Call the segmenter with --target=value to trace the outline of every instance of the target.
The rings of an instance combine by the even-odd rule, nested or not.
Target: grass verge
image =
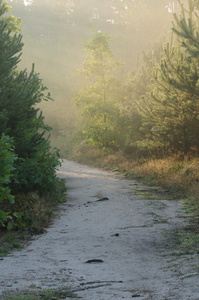
[[[107,154],[97,149],[90,147],[84,149],[74,154],[70,158],[79,162],[105,168],[116,172],[120,172],[130,178],[135,178],[143,182],[148,185],[160,185],[167,188],[173,196],[175,198],[183,198],[188,197],[198,198],[199,192],[199,158],[188,159],[180,160],[175,157],[169,157],[161,159],[141,159],[137,160],[132,157],[126,157],[121,151],[113,154]]]
[[[160,186],[165,190],[164,194],[167,199],[184,199],[185,203],[184,207],[188,213],[192,215],[199,226],[199,158],[196,158],[180,160],[176,157],[169,157],[161,159],[134,159],[133,156],[127,158],[121,151],[113,154],[107,154],[97,149],[90,147],[85,147],[84,147],[70,157],[70,158],[79,162],[104,168],[116,172],[122,173],[127,177],[136,179],[149,186]]]
[[[5,256],[11,252],[15,249],[19,249],[30,240],[32,235],[39,234],[43,233],[47,227],[51,224],[52,220],[57,216],[59,209],[59,204],[65,202],[67,197],[54,197],[50,196],[40,197],[36,195],[21,195],[15,198],[15,202],[13,208],[13,212],[15,212],[20,216],[16,219],[13,214],[9,215],[5,227],[1,226],[0,229],[0,257]],[[12,211],[9,206],[8,210]]]
[[[22,238],[22,235],[16,232],[6,232],[0,231],[0,257],[3,257],[10,253],[12,250],[16,249],[20,249],[22,246],[22,239],[24,242],[24,238]]]
[[[172,252],[171,253],[172,256],[177,257],[184,255],[196,255],[196,256],[198,260],[199,248],[199,228],[195,226],[192,223],[184,228],[176,230],[171,231],[164,233],[168,238],[169,244],[168,242],[168,246]]]
[[[16,294],[12,294],[5,296],[1,297],[0,300],[39,300],[37,299],[50,300],[69,299],[80,299],[80,298],[68,289],[64,289],[60,288],[59,289],[45,290],[21,291],[20,293]]]

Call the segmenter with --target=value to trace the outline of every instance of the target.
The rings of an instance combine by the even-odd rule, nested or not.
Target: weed
[[[199,223],[199,200],[197,199],[195,199],[191,197],[184,199],[184,203],[183,208],[185,212],[194,217],[195,217],[195,222]]]
[[[39,299],[48,300],[70,299],[81,299],[78,297],[72,292],[68,289],[64,288],[58,288],[60,289],[45,290],[41,290],[23,291],[19,292],[21,293],[9,295],[2,298],[0,298],[2,300],[35,300]]]
[[[163,217],[160,215],[153,212],[149,212],[148,214],[153,216],[157,221],[158,222],[164,223],[168,223],[168,219]]]
[[[189,273],[191,274],[187,274],[180,277],[180,279],[182,279],[195,276],[199,276],[199,273]]]
[[[59,200],[51,196],[43,198],[36,195],[31,195],[31,197],[21,197],[20,201],[16,200],[15,208],[19,211],[23,211],[20,217],[22,221],[12,219],[14,226],[7,227],[7,232],[4,228],[0,227],[0,256],[5,256],[10,253],[14,249],[20,249],[24,243],[26,243],[30,236],[34,234],[40,234],[44,232],[51,222],[52,218],[56,216],[58,209]]]
[[[148,204],[148,205],[153,207],[154,208],[158,210],[162,210],[166,208],[168,206],[164,203],[159,201],[150,201]]]
[[[164,195],[160,195],[154,192],[148,191],[147,192],[147,188],[146,190],[142,192],[143,191],[139,191],[139,190],[134,192],[134,194],[138,196],[138,198],[143,199],[147,199],[151,200],[149,199],[158,200],[165,199],[165,196]]]
[[[179,234],[178,232],[177,238],[177,242],[180,246],[182,248],[189,249],[191,247],[192,249],[192,247],[196,248],[197,251],[199,251],[199,234],[192,233],[188,232],[189,233],[184,232],[180,232]]]
[[[167,246],[171,248],[172,250],[172,256],[176,256],[177,257],[183,255],[191,255],[198,254],[199,252],[199,233],[187,228],[184,228],[179,231],[180,230],[176,230],[163,233],[168,237],[168,241],[169,241]]]
[[[0,257],[6,256],[9,253],[13,250],[16,249],[20,249],[22,245],[20,241],[19,240],[20,234],[16,232],[2,232],[0,238]]]

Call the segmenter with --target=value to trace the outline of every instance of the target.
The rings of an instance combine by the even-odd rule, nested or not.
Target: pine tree
[[[117,99],[120,98],[120,83],[113,75],[120,64],[115,60],[110,47],[110,35],[100,32],[94,32],[94,33],[90,40],[85,44],[84,49],[88,54],[79,72],[86,77],[90,81],[90,85],[82,89],[77,96],[75,101],[81,108],[81,113],[85,122],[84,133],[88,142],[100,148],[117,148],[120,141],[120,130],[118,125],[119,119],[119,110],[117,106]]]
[[[198,82],[198,63],[196,47],[196,43],[191,42],[193,35],[197,36],[199,31],[195,32],[198,27],[194,27],[195,21],[192,17],[194,7],[189,0],[189,19],[186,23],[185,15],[185,11],[182,5],[182,13],[180,17],[174,16],[177,23],[173,31],[179,35],[178,44],[173,46],[172,43],[167,43],[165,47],[165,58],[161,60],[161,65],[155,69],[151,69],[151,73],[156,83],[151,92],[151,99],[148,104],[147,108],[142,109],[143,117],[143,127],[147,132],[145,141],[141,142],[151,148],[160,149],[165,153],[176,153],[180,152],[186,155],[193,150],[198,151],[199,147],[198,133],[199,131],[199,120],[198,116],[199,106],[198,101],[199,97]],[[178,30],[184,28],[184,33]],[[191,28],[193,29],[191,34]]]
[[[12,138],[15,153],[18,158],[14,164],[14,168],[13,175],[9,184],[12,193],[16,194],[36,192],[40,194],[45,193],[52,192],[56,190],[58,180],[56,177],[56,166],[60,164],[57,150],[51,150],[49,139],[45,135],[51,128],[44,123],[44,117],[36,105],[45,99],[48,100],[50,95],[45,95],[46,87],[43,86],[42,81],[34,71],[34,67],[28,76],[26,70],[18,72],[17,67],[23,46],[22,41],[22,35],[13,33],[10,28],[9,18],[4,16],[4,14],[10,12],[6,2],[0,1],[0,93],[0,135],[4,134]]]
[[[125,136],[125,147],[126,151],[127,151],[139,156],[141,154],[138,148],[139,141],[143,140],[144,136],[144,131],[141,130],[142,120],[142,111],[141,107],[146,108],[147,104],[149,100],[148,91],[152,84],[151,76],[148,71],[149,67],[151,69],[155,68],[158,63],[160,63],[161,59],[163,55],[163,44],[162,39],[157,43],[156,43],[151,47],[151,51],[144,55],[144,63],[142,68],[138,68],[130,73],[128,75],[123,84],[123,95],[122,100],[119,105],[120,109],[121,116],[124,118],[125,128],[124,132]],[[149,124],[149,128],[151,128],[153,124]],[[144,155],[144,151],[142,151],[142,155]],[[148,154],[148,151],[145,153]]]
[[[191,56],[196,58],[199,59],[199,18],[198,14],[199,10],[199,5],[198,0],[188,0],[188,10],[185,9],[183,4],[179,1],[179,2],[181,6],[181,13],[178,17],[175,13],[174,15],[173,30],[178,37],[179,38],[179,42],[183,48],[185,48]]]

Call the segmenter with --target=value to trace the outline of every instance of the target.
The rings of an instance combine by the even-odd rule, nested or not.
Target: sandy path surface
[[[182,218],[181,203],[176,201],[138,199],[135,192],[139,184],[132,180],[126,180],[112,173],[89,167],[65,160],[59,172],[60,177],[66,178],[68,188],[68,200],[66,204],[61,205],[61,211],[60,215],[46,233],[35,238],[26,248],[0,260],[0,295],[6,291],[37,288],[53,288],[70,286],[80,296],[87,300],[133,299],[182,300],[199,300],[199,276],[186,277],[182,280],[180,277],[194,271],[192,264],[194,262],[186,261],[184,257],[177,260],[169,255],[170,251],[164,246],[168,239],[161,233],[179,226],[186,221]],[[105,201],[96,201],[100,199]]]

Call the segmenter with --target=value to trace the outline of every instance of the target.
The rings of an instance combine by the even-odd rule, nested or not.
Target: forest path
[[[65,178],[68,188],[68,201],[61,205],[61,211],[59,216],[45,234],[36,237],[26,248],[0,260],[0,295],[5,291],[38,288],[53,288],[70,286],[73,291],[86,300],[134,299],[181,300],[199,300],[199,293],[198,276],[187,277],[183,279],[179,278],[187,272],[191,272],[190,263],[180,264],[180,260],[170,256],[170,250],[164,246],[168,238],[162,232],[181,226],[185,222],[181,208],[181,203],[177,201],[138,199],[137,191],[148,189],[133,180],[127,180],[113,173],[75,163],[70,161],[64,160],[63,164],[58,173],[60,177]]]

